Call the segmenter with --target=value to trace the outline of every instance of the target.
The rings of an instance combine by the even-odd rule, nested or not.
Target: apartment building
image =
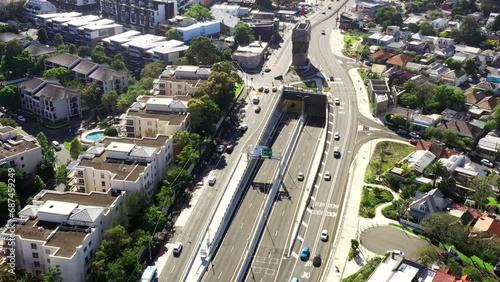
[[[76,12],[67,12],[63,13],[59,13],[45,14],[37,15],[35,18],[35,26],[38,28],[44,27],[47,30],[51,29],[52,25],[52,20],[56,18],[67,18],[70,20],[74,19],[73,18],[82,16],[82,13]]]
[[[24,14],[27,18],[29,21],[34,22],[37,15],[49,14],[56,13],[57,10],[55,6],[50,2],[46,0],[29,0],[26,4]]]
[[[151,137],[159,134],[166,135],[170,135],[177,131],[188,130],[189,126],[187,99],[182,100],[171,98],[161,98],[157,96],[140,96],[134,104],[129,108],[122,121],[123,131],[127,136],[139,138],[142,137]]]
[[[211,72],[210,68],[206,68],[195,66],[184,66],[168,65],[159,77],[160,78],[154,80],[153,85],[153,91],[154,95],[163,95],[171,97],[178,96],[191,96],[202,85],[206,82]]]
[[[46,70],[48,69],[60,67],[66,67],[74,78],[78,79],[85,83],[94,83],[100,87],[104,93],[111,91],[115,91],[120,94],[124,92],[128,86],[128,73],[125,71],[117,71],[99,64],[94,63],[91,61],[72,54],[62,53],[48,58],[44,61]]]
[[[72,163],[68,166],[69,174],[69,183],[72,191],[76,191],[88,193],[95,191],[109,191],[107,190],[134,192],[144,189],[148,196],[152,196],[157,187],[165,175],[167,167],[173,164],[173,150],[172,139],[165,135],[156,135],[151,138],[114,138],[108,137],[98,141],[95,146],[88,149],[85,154],[81,155],[78,160]]]
[[[74,11],[81,12],[87,14],[97,14],[99,11],[99,5],[97,0],[52,0],[53,4],[57,7],[58,10],[63,11]]]
[[[221,22],[213,20],[213,21],[199,22],[185,27],[181,27],[177,28],[184,42],[189,42],[193,39],[201,36],[214,37],[218,37],[220,33],[220,28]]]
[[[159,24],[168,19],[175,17],[177,14],[177,0],[101,0],[101,13],[103,17],[113,19],[119,23],[124,25],[129,28],[145,33],[154,33]]]
[[[111,227],[112,220],[124,198],[124,191],[114,192],[110,190],[104,192],[78,193],[43,190],[34,197],[32,205],[27,205],[18,213],[17,218],[9,220],[8,225],[14,226],[0,229],[2,237],[10,236],[13,229],[15,233],[15,244],[16,270],[23,270],[37,278],[41,278],[41,274],[48,273],[49,268],[58,266],[63,281],[83,282],[88,281],[89,277],[91,264],[102,241],[104,231]]]
[[[5,165],[9,167],[16,168],[27,174],[36,174],[38,166],[42,160],[41,148],[33,136],[22,136],[18,134],[15,128],[8,126],[0,126],[0,165]]]
[[[82,118],[81,97],[81,91],[75,87],[63,87],[58,81],[49,79],[34,78],[20,83],[17,85],[19,90],[22,109],[30,112],[36,116],[53,123],[60,120],[68,120],[73,117],[77,117]]]

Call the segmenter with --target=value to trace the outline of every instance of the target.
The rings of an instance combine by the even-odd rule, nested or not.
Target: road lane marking
[[[170,273],[173,273],[174,270],[176,265],[174,265]]]
[[[251,202],[249,208],[251,208],[253,204],[253,202]]]
[[[297,239],[301,242],[303,242],[303,238],[299,235],[297,235]]]
[[[260,274],[262,270],[262,268],[260,267],[253,267],[252,270],[253,268],[253,273]]]
[[[242,223],[240,227],[240,229],[242,229],[244,225],[244,223]]]
[[[276,237],[278,233],[278,231],[276,231],[274,237]]]
[[[255,260],[257,263],[264,263],[266,262],[266,258],[265,257],[257,256]]]
[[[283,210],[282,213],[282,218],[284,216],[285,210]]]
[[[221,274],[222,276],[222,272],[221,271],[217,279],[220,280]]]
[[[230,252],[232,253],[232,252],[234,248],[234,244],[231,248]]]
[[[334,113],[330,112],[329,115],[334,116]]]
[[[302,221],[302,225],[307,228],[308,226],[308,224],[306,222]]]
[[[315,196],[311,196],[311,198],[310,196],[311,200],[315,201],[316,197],[315,199]]]
[[[274,276],[275,274],[275,270],[273,269],[266,268],[266,270],[265,274],[268,275]]]
[[[333,132],[330,130],[328,130],[328,134],[332,134]]]
[[[298,259],[298,254],[293,251],[292,250],[291,256],[295,258],[296,259]]]
[[[327,144],[331,144],[331,141],[329,140],[326,141]],[[324,163],[323,161],[322,163]]]
[[[271,258],[270,260],[270,264],[278,264],[279,260],[280,259],[275,258]]]
[[[310,272],[303,271],[303,273],[301,277],[301,278],[308,279],[310,278]]]
[[[311,267],[312,266],[312,262],[313,261],[310,260],[306,261],[305,266],[307,267]]]

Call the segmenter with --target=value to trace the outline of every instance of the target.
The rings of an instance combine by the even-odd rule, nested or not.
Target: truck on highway
[[[141,278],[140,282],[158,282],[158,274],[156,266],[148,266],[143,273],[143,274],[141,277]]]

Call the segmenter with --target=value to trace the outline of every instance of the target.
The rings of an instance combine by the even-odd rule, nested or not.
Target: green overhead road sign
[[[263,157],[267,157],[271,158],[272,156],[272,149],[270,148],[263,148],[262,151],[262,155]]]

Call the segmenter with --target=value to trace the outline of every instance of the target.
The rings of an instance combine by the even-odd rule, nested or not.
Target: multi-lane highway
[[[235,281],[237,275],[242,263],[244,254],[252,238],[253,232],[259,218],[260,212],[263,208],[266,199],[268,195],[267,190],[271,185],[261,185],[274,178],[278,168],[279,162],[275,160],[268,160],[264,160],[255,178],[257,183],[254,182],[248,189],[222,242],[215,257],[212,261],[204,278],[204,281]],[[288,147],[293,131],[297,125],[299,116],[298,114],[285,114],[280,120],[276,129],[273,134],[271,142],[274,151],[283,151]]]
[[[302,132],[296,148],[286,172],[276,200],[264,231],[262,235],[260,243],[255,255],[250,269],[246,279],[248,281],[273,281],[277,276],[281,259],[283,258],[287,248],[294,224],[294,218],[306,187],[306,181],[298,181],[298,175],[301,171],[307,179],[315,153],[325,121],[324,118],[318,118],[310,115]],[[273,179],[263,179],[264,182],[272,185]]]

